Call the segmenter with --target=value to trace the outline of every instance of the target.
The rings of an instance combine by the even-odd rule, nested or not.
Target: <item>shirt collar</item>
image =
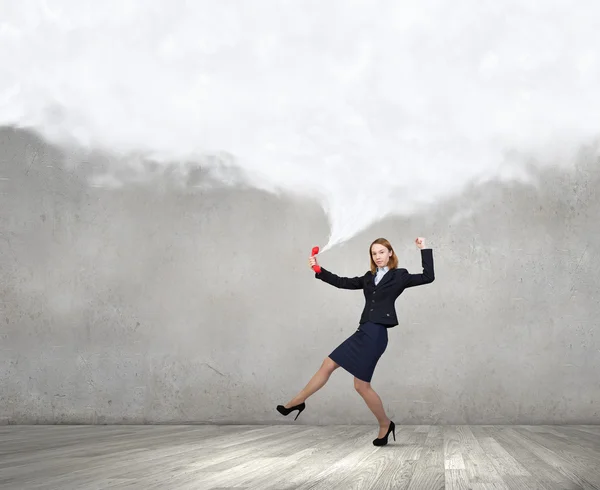
[[[387,266],[383,266],[385,267],[379,267],[377,268],[377,272],[385,272],[389,271],[389,267]]]

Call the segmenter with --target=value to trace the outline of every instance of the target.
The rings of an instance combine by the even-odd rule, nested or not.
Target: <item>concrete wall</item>
[[[311,246],[326,243],[327,221],[317,204],[267,194],[249,189],[177,187],[168,175],[150,184],[130,184],[118,189],[88,185],[89,169],[106,166],[105,156],[63,153],[26,132],[5,129],[0,134],[0,423],[290,423],[274,410],[301,389],[333,348],[355,331],[363,303],[362,292],[337,290],[315,279],[306,262]],[[600,353],[598,325],[600,314],[600,170],[594,158],[583,153],[572,173],[553,170],[540,175],[540,188],[494,183],[446,204],[425,215],[385,220],[320,258],[322,264],[342,275],[363,273],[368,267],[367,245],[377,236],[386,236],[395,245],[403,267],[420,272],[420,255],[413,243],[415,235],[425,236],[434,250],[437,279],[433,284],[409,290],[396,302],[401,324],[389,332],[389,344],[371,382],[397,424],[464,423],[600,423]],[[354,390],[352,376],[339,368],[323,389],[307,401],[307,409],[296,423],[319,424],[377,423],[360,396]],[[86,158],[86,165],[73,170],[63,162]],[[453,220],[454,212],[475,207],[463,220]]]

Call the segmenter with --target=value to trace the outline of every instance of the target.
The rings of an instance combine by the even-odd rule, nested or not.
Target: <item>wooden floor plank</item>
[[[521,427],[506,429],[507,435],[517,434],[521,437],[524,445],[533,453],[537,455],[556,470],[563,476],[561,483],[572,486],[568,488],[596,488],[597,483],[600,479],[600,471],[598,467],[600,460],[600,451],[593,455],[578,444],[579,439],[573,438],[567,441],[547,434],[530,432]]]
[[[445,489],[445,465],[443,445],[444,443],[444,427],[434,425],[429,427],[429,431],[425,434],[426,438],[423,442],[423,450],[419,459],[416,464],[412,477],[407,488],[409,490],[418,490],[422,489],[441,490]]]
[[[591,425],[555,426],[546,425],[530,426],[455,425],[449,426],[396,426],[396,438],[384,447],[372,446],[377,433],[377,426],[310,426],[287,424],[270,426],[222,426],[218,425],[158,426],[4,426],[0,428],[0,489],[141,489],[146,490],[167,488],[213,490],[236,489],[259,490],[350,490],[354,489],[405,490],[469,489],[474,490],[600,490],[600,427]]]
[[[501,427],[491,427],[483,429],[485,434],[493,439],[500,447],[524,468],[526,468],[526,473],[518,475],[512,474],[502,474],[503,479],[512,489],[520,484],[526,489],[540,489],[557,488],[569,488],[573,483],[567,479],[558,471],[524,445],[521,437],[512,437],[508,427],[503,426]]]
[[[490,457],[483,449],[470,427],[466,426],[460,426],[456,427],[447,427],[446,432],[450,434],[456,432],[456,439],[462,455],[467,475],[468,480],[471,486],[478,484],[493,484],[492,488],[507,488],[500,474],[490,459]]]

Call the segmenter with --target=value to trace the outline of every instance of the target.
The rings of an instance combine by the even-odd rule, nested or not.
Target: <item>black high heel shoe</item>
[[[296,420],[300,414],[305,408],[306,406],[304,402],[303,403],[296,405],[292,407],[288,408],[282,405],[277,405],[277,409],[282,415],[286,416],[291,412],[295,410],[298,410],[298,414],[296,416],[294,420]]]
[[[393,434],[394,440],[395,442],[395,425],[393,421],[390,421],[390,424],[388,430],[386,434],[383,438],[377,438],[373,440],[373,444],[376,446],[382,446],[387,445],[390,432]]]

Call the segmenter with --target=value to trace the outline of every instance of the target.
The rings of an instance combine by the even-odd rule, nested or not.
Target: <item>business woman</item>
[[[381,399],[371,386],[371,381],[377,362],[387,347],[388,339],[387,330],[398,325],[395,302],[405,289],[434,282],[433,250],[425,247],[425,240],[419,236],[415,241],[416,245],[421,251],[423,273],[413,275],[403,268],[398,268],[397,256],[388,240],[381,237],[372,243],[369,250],[370,260],[370,270],[360,277],[340,277],[322,267],[315,277],[335,287],[342,289],[362,289],[365,297],[365,304],[359,323],[358,329],[336,348],[324,361],[319,369],[305,387],[285,405],[277,405],[277,411],[286,416],[293,411],[298,410],[297,418],[305,408],[305,400],[325,385],[332,373],[340,366],[354,376],[354,386],[378,420],[380,428],[378,436],[372,443],[377,446],[387,445],[389,433],[395,437],[395,424],[386,416]],[[317,264],[316,257],[309,257],[309,267]]]

